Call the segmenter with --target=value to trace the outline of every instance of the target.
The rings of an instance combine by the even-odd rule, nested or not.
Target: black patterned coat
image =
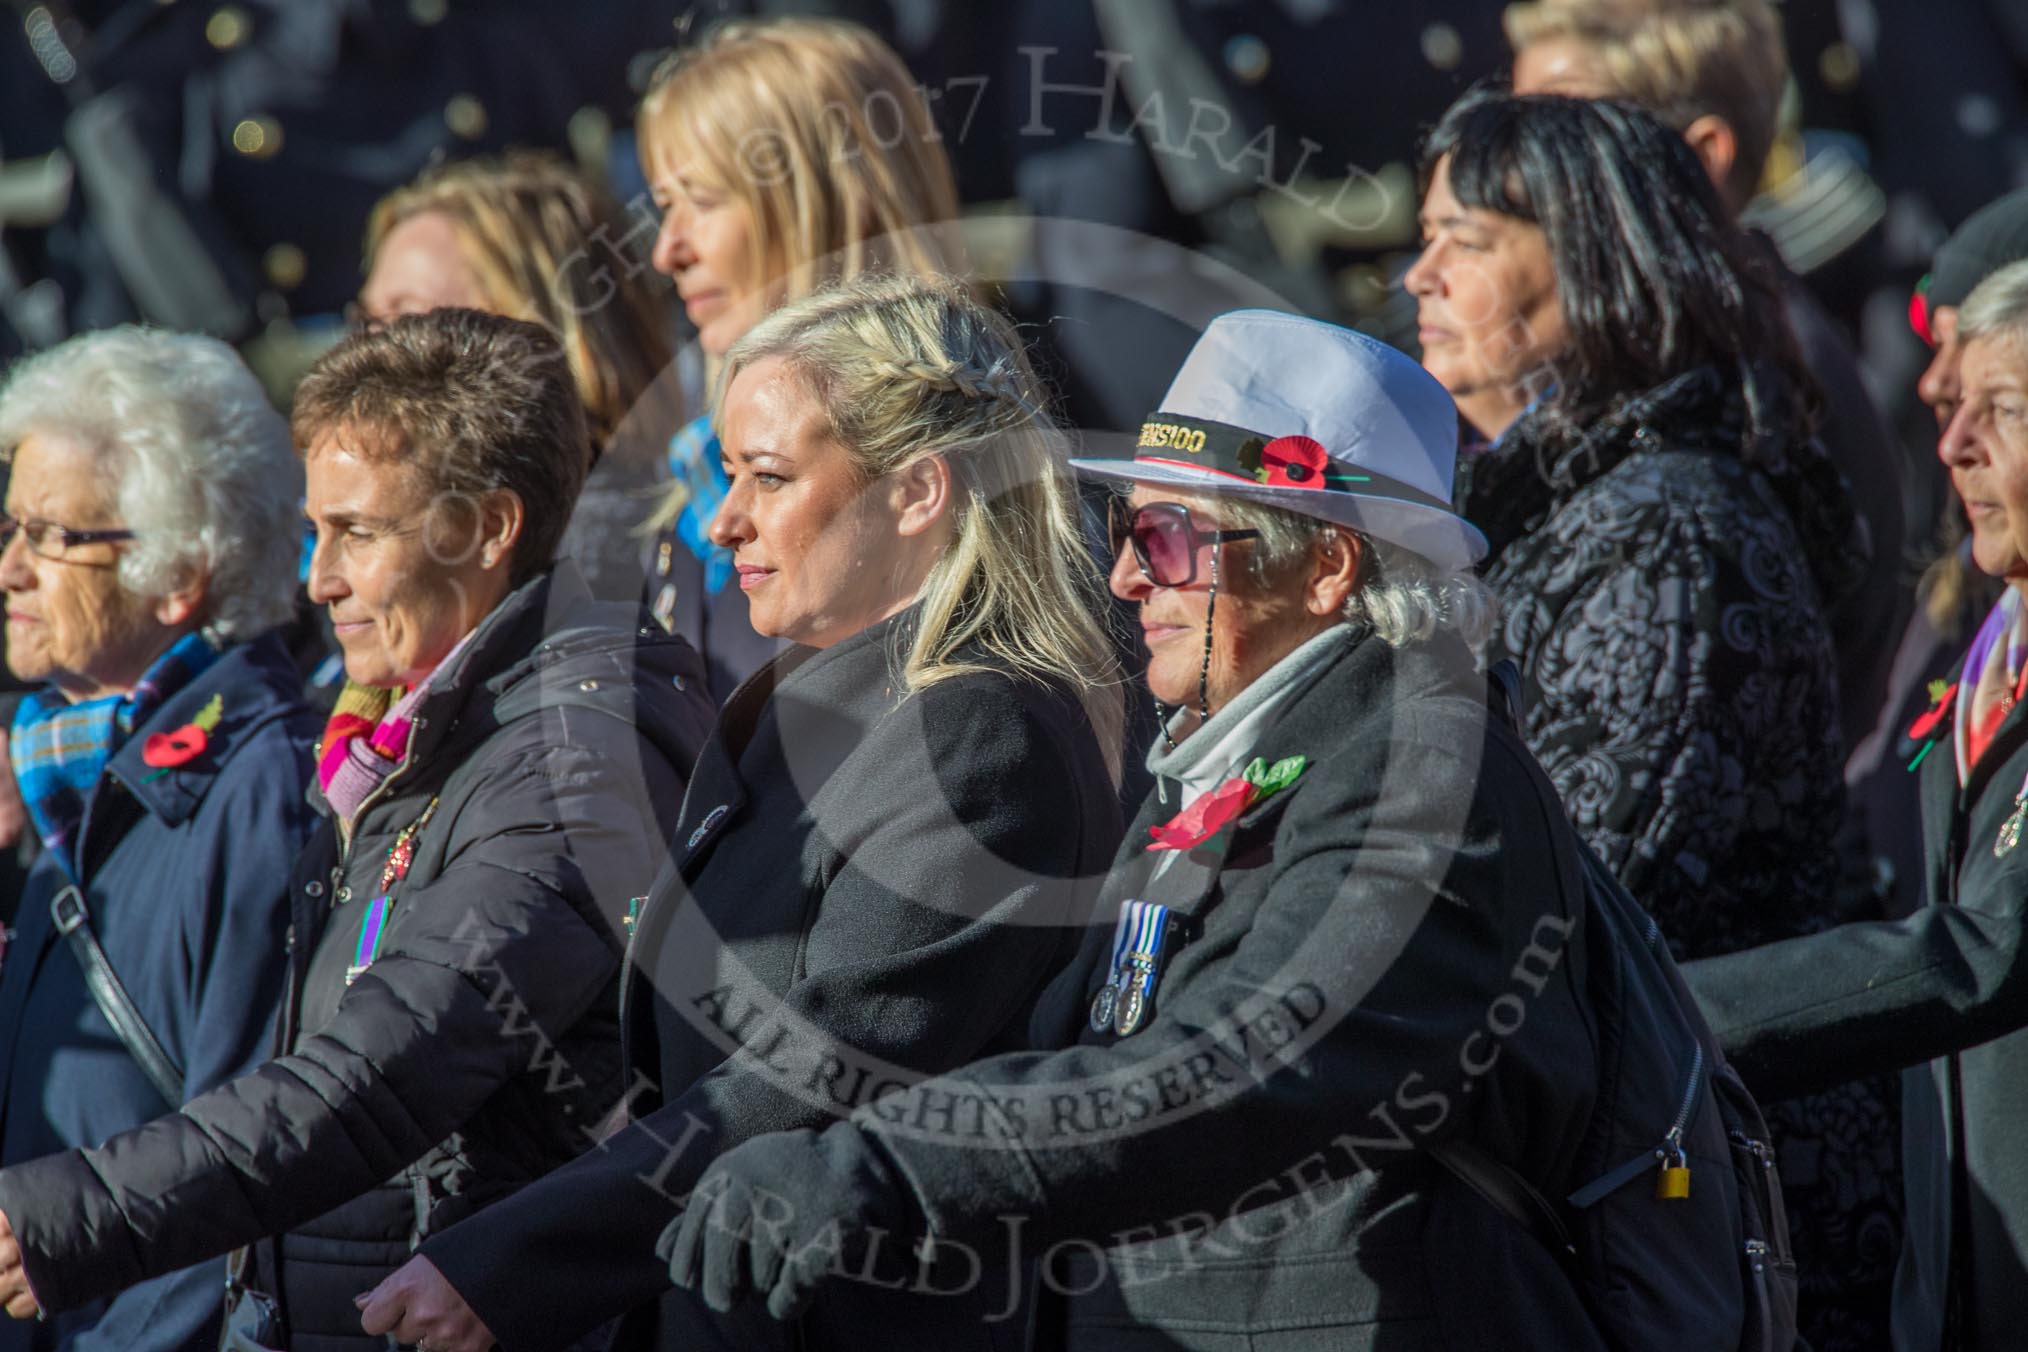
[[[1542,436],[1540,415],[1525,416],[1496,447],[1462,461],[1460,506],[1490,537],[1485,576],[1502,604],[1490,658],[1513,657],[1524,676],[1526,738],[1558,789],[1580,834],[1664,927],[1679,960],[1734,951],[1834,924],[1839,863],[1834,843],[1844,810],[1837,685],[1824,596],[1842,590],[1865,556],[1845,491],[1817,448],[1750,443],[1739,385],[1702,370],[1630,401],[1573,446]],[[1879,1077],[1767,1107],[1778,1141],[1804,1286],[1804,1330],[1817,1350],[1880,1345],[1901,1226],[1894,1087]]]

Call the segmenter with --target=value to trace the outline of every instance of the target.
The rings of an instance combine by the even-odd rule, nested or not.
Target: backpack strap
[[[112,1029],[172,1111],[181,1106],[183,1098],[183,1074],[153,1032],[122,983],[92,929],[79,887],[72,885],[61,890],[51,901],[50,912],[57,932],[65,939],[84,974],[89,992]]]
[[[1578,1256],[1566,1225],[1552,1204],[1520,1173],[1469,1142],[1455,1141],[1425,1147],[1426,1153],[1483,1199],[1528,1231],[1567,1269]]]
[[[1427,1154],[1484,1200],[1532,1235],[1568,1270],[1578,1256],[1565,1222],[1553,1204],[1530,1182],[1516,1170],[1470,1142],[1454,1141],[1424,1147]],[[1518,737],[1524,700],[1519,669],[1510,657],[1490,664],[1486,673],[1486,699],[1489,713]]]
[[[1511,729],[1519,733],[1521,716],[1525,707],[1520,670],[1512,658],[1503,658],[1490,665],[1487,671],[1487,696],[1489,708]]]

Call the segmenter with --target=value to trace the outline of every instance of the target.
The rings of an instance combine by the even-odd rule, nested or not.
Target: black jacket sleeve
[[[620,942],[600,916],[599,901],[637,892],[651,875],[660,844],[642,824],[642,774],[611,774],[606,767],[662,764],[636,747],[636,733],[615,720],[594,719],[567,744],[502,759],[456,814],[445,870],[401,901],[407,913],[388,929],[389,949],[347,990],[329,1024],[304,1036],[296,1050],[194,1099],[176,1112],[86,1151],[72,1151],[0,1171],[0,1209],[19,1237],[30,1282],[45,1308],[67,1308],[306,1222],[390,1178],[451,1134],[505,1083],[535,1066],[609,986],[619,965]]]
[[[1896,1070],[1962,1051],[2028,1025],[2028,965],[2023,914],[1996,914],[1956,905],[1928,906],[1900,922],[1862,922],[1685,965],[1683,973],[1727,1055],[1755,1093],[1771,1100],[1825,1089],[1867,1074]]]

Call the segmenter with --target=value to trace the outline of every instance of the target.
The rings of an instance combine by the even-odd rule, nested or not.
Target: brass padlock
[[[1679,1150],[1673,1154],[1664,1156],[1656,1187],[1656,1197],[1660,1200],[1679,1200],[1688,1198],[1690,1191],[1690,1171],[1687,1164],[1687,1157]]]

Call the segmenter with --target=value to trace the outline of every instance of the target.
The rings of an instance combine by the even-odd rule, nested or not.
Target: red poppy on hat
[[[1268,486],[1313,489],[1325,489],[1329,455],[1321,443],[1305,435],[1290,435],[1276,438],[1265,445],[1260,452],[1263,480]]]

